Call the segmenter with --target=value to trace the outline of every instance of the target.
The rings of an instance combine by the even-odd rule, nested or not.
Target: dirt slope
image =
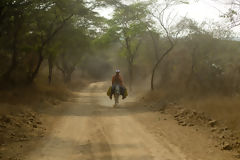
[[[92,84],[87,90],[77,93],[79,97],[69,102],[63,103],[53,110],[46,111],[42,114],[51,117],[56,117],[56,122],[48,137],[43,139],[41,144],[35,144],[38,146],[28,154],[25,155],[25,160],[83,160],[202,160],[229,160],[233,159],[231,153],[221,151],[214,146],[214,142],[205,131],[197,131],[195,127],[189,128],[179,126],[174,119],[169,115],[151,111],[146,108],[140,106],[135,103],[133,99],[129,99],[127,103],[122,103],[119,108],[113,108],[111,101],[107,99],[104,92],[101,91],[101,84]],[[99,87],[99,89],[93,89]]]

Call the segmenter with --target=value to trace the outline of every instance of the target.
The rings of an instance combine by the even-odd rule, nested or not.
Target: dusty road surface
[[[211,140],[204,131],[198,131],[194,128],[179,127],[176,123],[169,115],[159,115],[161,113],[149,111],[142,107],[132,105],[134,100],[129,98],[127,103],[122,102],[118,108],[112,108],[113,102],[108,99],[105,94],[101,83],[96,83],[79,93],[77,93],[79,98],[73,99],[72,101],[64,103],[59,106],[59,113],[57,109],[44,113],[56,121],[49,135],[45,138],[28,154],[25,157],[26,160],[216,160],[229,160],[233,159],[230,153],[221,151],[214,146],[214,141]]]

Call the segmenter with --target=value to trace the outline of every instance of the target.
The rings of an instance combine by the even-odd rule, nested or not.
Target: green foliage
[[[118,29],[118,26],[115,25],[113,26],[110,28],[109,28],[105,34],[101,35],[94,40],[93,41],[93,45],[98,48],[103,48],[108,47],[113,43],[114,43],[118,42],[119,38],[119,34],[117,33]]]
[[[13,75],[12,71],[26,73],[26,78],[34,79],[38,72],[43,60],[50,56],[56,58],[60,53],[65,52],[69,54],[73,53],[77,55],[79,54],[75,52],[85,52],[89,45],[90,37],[93,37],[96,32],[98,25],[101,25],[102,18],[98,16],[96,12],[91,7],[95,2],[90,3],[79,0],[51,0],[47,1],[43,0],[4,0],[0,2],[0,39],[1,57],[5,57],[9,61],[6,61],[6,69],[1,68],[0,75],[4,76],[7,75]],[[70,58],[75,61],[80,58]]]
[[[124,64],[129,72],[129,84],[133,76],[133,70],[140,66],[145,66],[144,70],[150,72],[153,65],[171,45],[175,45],[175,36],[179,36],[177,48],[172,50],[176,54],[166,56],[167,60],[162,64],[160,72],[165,82],[173,77],[181,76],[182,72],[185,78],[189,76],[188,70],[191,70],[191,64],[194,64],[194,72],[204,79],[199,78],[199,83],[204,80],[205,85],[209,82],[217,79],[218,73],[212,67],[213,64],[230,72],[231,62],[233,62],[236,69],[238,56],[235,54],[239,48],[236,42],[231,41],[231,30],[224,28],[222,24],[208,22],[200,24],[190,19],[185,18],[177,23],[170,20],[175,18],[169,18],[173,13],[168,14],[168,7],[176,5],[187,5],[191,2],[187,0],[166,0],[162,1],[152,0],[147,2],[139,1],[127,4],[122,1],[114,0],[89,0],[87,1],[77,0],[0,0],[0,71],[1,79],[7,77],[16,81],[26,80],[35,78],[41,65],[44,60],[48,60],[49,72],[55,65],[63,74],[65,81],[69,81],[74,70],[85,65],[85,60],[89,60],[93,57],[102,57],[101,64],[106,64],[109,62],[102,63],[108,57],[112,62],[115,57],[118,61],[125,60]],[[110,7],[114,7],[114,12],[113,17],[109,20],[99,16],[96,12],[96,7]],[[238,8],[234,6],[224,17],[235,23],[238,18]],[[149,54],[154,52],[160,54]],[[111,51],[111,55],[107,54]]]

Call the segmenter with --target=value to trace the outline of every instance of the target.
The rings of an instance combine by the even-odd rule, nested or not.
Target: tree
[[[190,55],[190,59],[191,63],[190,67],[189,74],[186,79],[186,85],[188,88],[193,84],[197,85],[201,88],[207,88],[210,84],[212,89],[216,86],[220,79],[220,75],[222,71],[222,64],[216,60],[217,54],[224,50],[226,50],[220,46],[221,41],[228,41],[230,34],[230,30],[226,30],[215,23],[208,23],[204,22],[200,24],[190,19],[186,18],[179,23],[185,31],[185,35],[181,37],[182,45],[184,44],[187,48]]]
[[[228,6],[230,5],[230,7],[228,11],[229,12],[227,12],[221,16],[229,20],[231,24],[231,27],[235,27],[240,25],[240,0],[232,0],[231,2],[224,4]]]
[[[39,71],[41,65],[44,59],[44,50],[51,41],[74,16],[78,16],[82,17],[86,15],[89,11],[86,7],[83,2],[81,3],[77,1],[69,1],[61,0],[56,1],[52,0],[44,3],[39,3],[34,7],[38,10],[34,10],[35,16],[35,17],[34,21],[36,26],[33,30],[35,38],[39,41],[39,43],[36,48],[36,50],[38,57],[38,61],[36,65],[35,69],[32,70],[29,75],[29,82],[32,83]]]
[[[45,58],[47,58],[49,62],[49,72],[51,72],[53,64],[52,62],[55,56],[56,52],[49,52],[49,48],[51,48],[51,43],[58,34],[63,30],[66,25],[71,25],[73,30],[76,28],[89,28],[86,32],[86,34],[92,34],[93,30],[97,30],[92,25],[98,20],[97,13],[93,11],[95,3],[94,2],[90,2],[70,0],[52,0],[48,1],[42,0],[36,0],[32,1],[28,0],[4,0],[0,2],[0,31],[1,51],[0,55],[6,59],[11,56],[11,63],[6,70],[1,71],[1,75],[2,79],[9,79],[14,70],[18,69],[18,72],[26,73],[28,83],[32,83],[36,77]],[[51,76],[49,76],[49,81],[51,81]],[[53,49],[57,51],[57,48]]]
[[[157,68],[167,55],[171,52],[175,45],[177,36],[178,36],[179,32],[179,30],[173,30],[173,25],[175,19],[175,15],[171,15],[174,13],[168,10],[173,6],[183,3],[184,2],[165,0],[162,4],[157,1],[153,0],[149,10],[150,10],[151,18],[151,22],[155,22],[156,27],[150,26],[148,27],[149,35],[150,35],[153,42],[154,51],[155,55],[156,61],[153,67],[151,77],[151,90],[154,90],[154,79]],[[166,49],[159,49],[159,37],[160,35],[168,41],[169,45],[170,46]]]
[[[90,47],[91,37],[90,37],[86,34],[86,30],[83,29],[85,28],[73,28],[73,26],[69,25],[63,30],[62,34],[56,37],[58,45],[57,50],[58,48],[58,53],[56,59],[56,65],[58,69],[62,72],[64,81],[65,83],[69,83],[71,80],[71,76],[72,74],[80,63],[82,62],[82,58],[86,53],[90,52]]]
[[[4,81],[9,81],[11,73],[15,70],[18,64],[19,49],[20,51],[22,44],[21,42],[24,40],[27,26],[25,22],[28,17],[28,12],[31,8],[32,2],[22,0],[14,1],[12,0],[8,1],[4,0],[0,2],[0,9],[1,7],[0,14],[0,36],[1,36],[0,40],[2,45],[1,46],[5,53],[4,52],[5,55],[9,53],[11,54],[11,57],[10,64],[7,69],[2,75],[2,79],[6,80]]]
[[[122,48],[122,53],[126,58],[128,64],[129,80],[129,87],[132,91],[133,71],[134,61],[138,53],[138,50],[140,46],[142,41],[141,36],[146,32],[146,28],[147,24],[146,25],[147,9],[147,3],[137,2],[139,3],[135,3],[128,5],[121,4],[120,7],[116,7],[116,9],[112,19],[109,22],[109,29],[107,33],[108,34],[113,35],[115,36],[107,36],[109,37],[113,37],[117,39],[121,44]]]

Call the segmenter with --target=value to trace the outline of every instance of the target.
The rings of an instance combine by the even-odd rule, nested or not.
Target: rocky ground
[[[146,102],[144,106],[149,108],[150,110],[159,112],[163,114],[170,114],[176,120],[177,124],[183,127],[195,127],[197,131],[201,129],[206,130],[209,132],[209,137],[210,137],[216,141],[215,147],[225,151],[233,152],[233,156],[238,159],[240,159],[240,138],[238,133],[230,128],[224,124],[224,122],[216,120],[209,116],[205,113],[203,112],[199,112],[193,109],[190,109],[179,104],[170,102],[161,102],[149,103],[149,101],[147,105]],[[144,102],[144,100],[141,101]]]
[[[23,153],[27,152],[32,143],[36,142],[44,136],[46,130],[47,129],[42,126],[42,123],[40,115],[35,112],[29,110],[27,111],[22,111],[18,113],[11,113],[3,115],[0,116],[0,159],[8,160],[20,160]]]
[[[51,119],[49,120],[46,115],[42,114],[45,110],[52,109],[59,105],[62,101],[66,101],[70,97],[74,97],[72,93],[67,88],[61,87],[56,88],[52,87],[34,86],[36,87],[22,88],[14,90],[6,90],[0,92],[0,159],[5,160],[21,160],[27,153],[35,148],[36,144],[41,144],[42,139],[47,136],[47,131],[51,130],[51,125],[55,122]]]

